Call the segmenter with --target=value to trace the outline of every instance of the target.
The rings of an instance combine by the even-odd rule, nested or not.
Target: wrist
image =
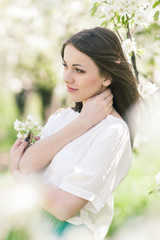
[[[77,125],[81,130],[85,132],[85,131],[89,130],[92,126],[91,122],[85,118],[85,116],[80,114],[76,119],[78,124]]]

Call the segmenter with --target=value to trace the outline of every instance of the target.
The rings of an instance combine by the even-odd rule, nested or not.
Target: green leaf
[[[157,1],[157,3],[156,1],[152,7],[153,8],[157,7],[160,3],[160,1]]]
[[[122,18],[122,24],[123,26],[125,22],[124,19],[125,19],[123,15]]]
[[[32,140],[33,144],[35,144],[35,138],[34,136]]]
[[[100,16],[99,19],[101,19],[105,17],[105,13],[104,15]]]
[[[121,26],[116,26],[115,25],[114,30],[117,30],[121,28]]]
[[[152,190],[151,190],[147,193],[150,194],[152,194],[156,191]]]
[[[107,22],[105,21],[103,22],[102,22],[100,26],[103,27],[105,27],[106,29],[107,25]]]
[[[92,7],[91,12],[91,16],[94,16],[95,12],[96,14],[97,9],[100,4],[96,2],[95,2]]]
[[[120,22],[120,17],[121,16],[117,15],[117,21]]]
[[[153,17],[154,19],[154,21],[158,21],[159,17],[159,13],[160,13],[159,11],[156,11]]]

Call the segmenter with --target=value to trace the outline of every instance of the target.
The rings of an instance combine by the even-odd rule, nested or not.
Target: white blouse
[[[112,193],[121,181],[126,175],[130,169],[132,152],[131,148],[129,131],[127,125],[124,121],[113,116],[109,115],[108,117],[68,144],[60,151],[56,155],[46,169],[44,173],[43,178],[45,183],[54,185],[65,191],[85,199],[89,201],[80,211],[77,215],[69,219],[68,222],[76,225],[85,224],[93,233],[93,240],[103,240],[107,232],[112,220],[114,210]],[[44,138],[60,130],[70,122],[76,118],[79,114],[70,108],[66,108],[60,112],[57,112],[50,117],[44,128],[43,132]]]

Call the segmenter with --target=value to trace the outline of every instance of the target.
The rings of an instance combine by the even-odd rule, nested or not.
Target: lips
[[[68,86],[67,85],[67,89],[69,92],[73,92],[78,90],[79,89],[72,88]]]

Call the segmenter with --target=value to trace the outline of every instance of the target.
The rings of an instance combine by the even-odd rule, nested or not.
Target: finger
[[[35,140],[37,141],[41,138],[39,136],[35,136]]]
[[[29,142],[23,141],[17,150],[20,154],[22,154],[27,146],[28,146]]]
[[[113,108],[113,99],[110,99],[110,101],[107,100],[105,103],[105,109],[106,111],[110,109],[111,108]]]
[[[15,150],[21,145],[22,141],[22,139],[20,138],[18,138],[13,145],[11,149],[11,150]]]
[[[108,102],[113,101],[113,94],[108,95],[105,99],[104,97],[105,102]]]
[[[109,107],[107,108],[113,107],[113,99],[110,100],[110,101],[106,103],[106,107]]]
[[[106,112],[107,116],[110,115],[113,109],[113,107],[111,106],[106,108]]]
[[[109,89],[107,89],[98,95],[104,99],[111,95],[112,95],[111,89],[107,88]]]

